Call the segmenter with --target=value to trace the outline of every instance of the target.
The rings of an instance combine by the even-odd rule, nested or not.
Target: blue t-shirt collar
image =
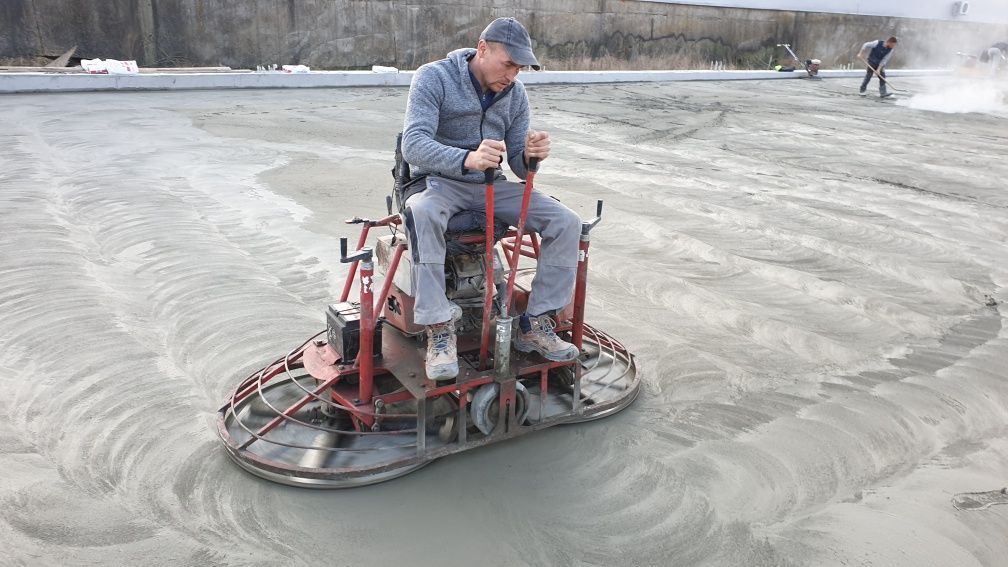
[[[479,82],[470,69],[467,68],[470,79],[480,101],[482,109],[485,111],[490,107],[497,93],[489,90],[484,92]]]

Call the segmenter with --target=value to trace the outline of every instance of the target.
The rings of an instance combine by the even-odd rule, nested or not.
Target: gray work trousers
[[[416,295],[414,320],[417,324],[429,325],[446,321],[451,317],[450,305],[445,295],[445,232],[449,218],[463,210],[485,211],[485,185],[462,182],[429,175],[426,180],[427,189],[408,198],[405,205],[412,224],[411,247]],[[581,221],[577,214],[556,200],[533,189],[525,225],[526,233],[537,232],[541,239],[540,254],[527,309],[528,314],[537,315],[563,308],[570,302],[575,282]],[[494,216],[513,226],[517,226],[524,189],[524,184],[501,180],[494,183]]]
[[[886,76],[885,69],[878,67],[878,63],[869,62],[870,67],[866,69],[866,74],[860,87],[860,92],[865,92],[868,85],[872,78],[873,78],[876,72],[871,69],[876,69],[880,77],[879,84],[880,94],[884,96],[887,94],[887,85],[885,80]]]

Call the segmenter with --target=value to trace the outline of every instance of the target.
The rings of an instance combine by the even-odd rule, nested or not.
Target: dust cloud
[[[911,109],[947,113],[980,113],[1004,117],[1008,116],[1008,80],[978,77],[949,80],[935,80],[924,83],[923,92],[908,94],[906,99],[897,101],[898,105],[906,106]]]

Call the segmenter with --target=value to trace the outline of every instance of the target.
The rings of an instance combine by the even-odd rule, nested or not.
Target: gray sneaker
[[[549,360],[561,362],[573,360],[578,356],[578,350],[576,346],[559,338],[554,331],[556,323],[550,316],[545,314],[538,317],[530,317],[531,329],[527,334],[520,329],[514,341],[514,347],[518,350],[524,352],[537,352]]]
[[[865,97],[867,94],[866,90],[860,90],[859,93],[860,96]]]
[[[454,319],[442,323],[427,326],[426,330],[427,338],[427,346],[425,370],[429,379],[435,381],[452,380],[458,375],[459,369],[457,357],[456,338],[454,324]]]
[[[884,94],[880,94],[880,98],[883,99],[895,99],[896,97],[897,96],[893,93],[882,93]]]

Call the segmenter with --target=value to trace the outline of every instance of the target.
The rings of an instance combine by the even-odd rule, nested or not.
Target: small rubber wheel
[[[499,384],[495,382],[481,386],[476,392],[470,405],[470,416],[473,423],[483,434],[489,436],[496,427],[499,413]],[[530,394],[521,382],[516,382],[516,401],[515,413],[517,423],[523,424],[527,417],[530,405]]]

